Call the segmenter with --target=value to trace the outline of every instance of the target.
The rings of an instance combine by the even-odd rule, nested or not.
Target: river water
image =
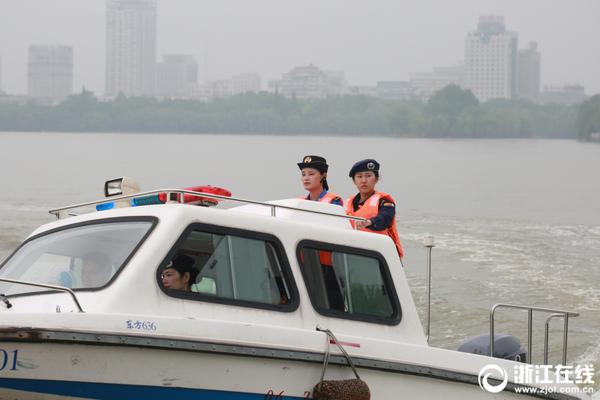
[[[600,162],[600,145],[558,140],[445,140],[378,138],[240,136],[226,135],[0,133],[0,259],[4,259],[36,226],[52,220],[47,209],[101,197],[104,180],[125,175],[136,178],[144,190],[212,184],[230,189],[235,196],[260,200],[294,197],[302,193],[297,164],[305,154],[325,155],[330,165],[329,181],[333,191],[347,196],[355,192],[347,171],[359,159],[375,157],[382,165],[379,189],[393,195],[397,202],[400,232],[406,252],[405,267],[419,310],[424,318],[426,254],[421,242],[426,235],[434,235],[431,345],[454,349],[466,338],[488,331],[490,305],[502,302],[572,310],[581,314],[569,322],[568,362],[595,365],[597,389],[600,382]],[[513,333],[526,343],[526,313],[503,311],[497,315],[497,331]],[[557,319],[551,326],[550,364],[560,363],[562,323]],[[542,362],[544,316],[534,318],[534,362]]]

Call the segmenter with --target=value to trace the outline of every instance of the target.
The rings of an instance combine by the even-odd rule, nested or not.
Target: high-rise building
[[[507,31],[504,24],[504,18],[500,16],[480,16],[477,31],[468,33],[465,42],[465,86],[481,101],[497,98],[511,99],[517,96],[517,66],[518,35],[514,32]]]
[[[73,49],[69,46],[37,46],[29,46],[28,59],[28,96],[34,98],[52,102],[60,101],[72,94],[73,86]]]
[[[255,73],[244,73],[236,75],[232,78],[232,88],[233,94],[250,93],[256,93],[260,92],[261,88],[261,79],[259,74]]]
[[[156,50],[157,0],[107,0],[106,25],[106,96],[115,96],[122,94],[126,96],[146,96],[155,94],[156,72]]]
[[[540,53],[537,49],[537,42],[531,42],[528,49],[519,50],[518,59],[518,93],[519,97],[536,102],[539,100],[541,83],[540,72],[540,62],[541,58]]]
[[[192,96],[196,90],[198,82],[198,64],[196,60],[192,55],[178,54],[163,55],[162,62],[159,63],[157,69],[157,95],[169,98],[188,98]]]

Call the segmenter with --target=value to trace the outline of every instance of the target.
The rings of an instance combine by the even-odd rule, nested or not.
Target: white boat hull
[[[173,350],[126,346],[75,344],[2,342],[0,346],[8,356],[5,367],[0,371],[0,399],[71,399],[75,398],[114,399],[244,399],[306,399],[313,387],[320,380],[321,368],[319,363],[195,351]],[[493,396],[481,390],[477,384],[435,378],[422,375],[363,368],[359,368],[360,376],[369,384],[373,399],[383,400],[403,398],[420,399],[444,398],[459,399],[479,399]],[[352,379],[352,371],[347,367],[332,364],[327,371],[327,379]],[[493,395],[494,399],[528,398],[509,391]],[[16,354],[16,360],[11,357]]]

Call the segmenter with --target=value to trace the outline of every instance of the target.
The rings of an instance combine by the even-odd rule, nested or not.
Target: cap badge
[[[306,163],[311,163],[312,159],[312,158],[308,156],[304,158],[303,162]]]
[[[370,171],[371,170],[375,169],[375,166],[373,162],[369,162],[367,165],[367,167]]]

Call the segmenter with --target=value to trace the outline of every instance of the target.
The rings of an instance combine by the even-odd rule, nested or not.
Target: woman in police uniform
[[[390,236],[394,242],[401,259],[404,255],[396,226],[395,209],[395,202],[389,194],[375,190],[375,186],[379,179],[379,173],[380,165],[375,159],[365,159],[355,163],[351,169],[349,175],[360,192],[346,200],[346,211],[348,215],[365,218],[367,221],[358,221],[355,223],[357,229]]]
[[[343,201],[341,197],[336,194],[329,191],[329,187],[327,181],[327,177],[328,165],[325,158],[314,155],[308,155],[303,158],[302,163],[296,163],[301,171],[301,179],[304,189],[308,191],[308,195],[301,197],[302,199],[323,202],[343,206]]]
[[[328,165],[325,158],[314,155],[308,155],[303,158],[302,162],[297,164],[301,172],[301,180],[305,190],[308,191],[308,195],[300,197],[301,199],[328,203],[343,206],[343,201],[341,197],[334,193],[330,192],[327,180]],[[325,250],[315,250],[320,264],[327,295],[329,306],[333,309],[341,311],[345,311],[345,305],[341,290],[333,265],[333,252]],[[301,259],[304,253],[300,252]]]
[[[176,254],[168,265],[163,270],[161,274],[161,278],[163,286],[166,289],[189,291],[191,290],[191,286],[196,283],[196,278],[198,274],[198,270],[194,269],[193,266],[195,262],[192,257],[182,254]]]

